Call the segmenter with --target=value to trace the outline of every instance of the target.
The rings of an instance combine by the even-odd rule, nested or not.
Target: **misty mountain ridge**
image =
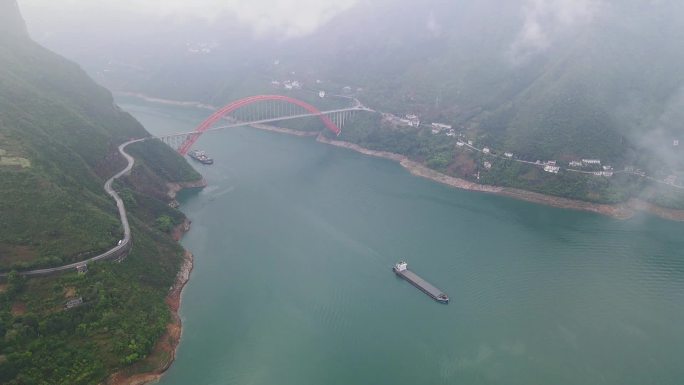
[[[639,1],[569,0],[461,1],[457,3],[433,0],[419,2],[382,0],[377,2],[361,1],[323,22],[313,33],[295,37],[256,30],[222,6],[212,18],[153,16],[120,7],[118,16],[87,19],[89,35],[74,37],[74,30],[62,22],[51,27],[49,18],[29,29],[51,47],[78,61],[101,83],[114,90],[140,93],[159,98],[197,101],[218,106],[249,95],[290,92],[271,85],[272,80],[299,80],[306,89],[337,94],[347,85],[364,104],[379,111],[397,115],[418,114],[424,123],[439,122],[451,125],[481,148],[486,146],[527,161],[597,159],[617,170],[643,170],[658,181],[684,180],[684,155],[677,143],[683,136],[684,100],[684,54],[678,46],[684,31],[679,15],[684,14],[684,4],[665,1],[645,3]],[[670,206],[683,207],[682,193],[660,184],[666,199],[655,198],[649,182],[619,177],[605,180],[589,177],[554,176],[523,167],[483,171],[484,160],[472,154],[463,159],[454,140],[431,138],[429,132],[388,131],[377,122],[365,121],[345,126],[346,139],[375,149],[400,153],[447,174],[487,184],[514,187],[584,200],[616,203],[637,195]],[[292,12],[289,17],[306,19],[311,14]],[[263,19],[260,26],[278,20]]]
[[[163,37],[156,36],[159,45],[137,44],[134,31],[115,37],[105,37],[107,48],[127,40],[130,46],[121,52],[88,52],[88,57],[77,57],[106,84],[120,90],[142,92],[156,96],[221,104],[246,95],[270,90],[270,79],[296,77],[314,89],[318,78],[336,90],[345,85],[364,90],[358,96],[369,106],[395,114],[418,113],[426,120],[444,121],[479,133],[490,145],[505,148],[529,158],[567,159],[592,156],[625,163],[638,161],[644,151],[649,151],[673,168],[681,166],[681,153],[672,151],[673,140],[683,136],[680,115],[684,90],[684,54],[677,44],[684,35],[684,28],[678,17],[684,7],[677,2],[557,1],[464,1],[457,4],[433,0],[424,2],[404,1],[402,7],[395,1],[362,2],[333,18],[311,35],[283,40],[251,35],[235,23],[184,22]],[[188,54],[190,42],[213,42],[209,55]],[[107,58],[107,63],[92,57]]]
[[[12,36],[27,36],[27,32],[26,25],[19,10],[16,0],[4,0],[0,2],[0,38]]]

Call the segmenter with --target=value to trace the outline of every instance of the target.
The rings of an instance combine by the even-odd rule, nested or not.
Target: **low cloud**
[[[442,35],[442,31],[443,29],[442,25],[438,22],[435,16],[434,12],[430,12],[428,16],[428,19],[426,23],[426,27],[428,31],[432,37],[438,37]]]
[[[656,156],[665,168],[684,172],[681,168],[684,166],[684,153],[681,149],[684,145],[684,131],[681,127],[684,120],[684,85],[677,92],[673,93],[663,107],[663,111],[655,122],[652,127],[640,130],[631,138],[643,149],[650,151]],[[681,143],[679,146],[674,147],[675,139]],[[679,184],[683,184],[681,180]]]
[[[514,61],[521,61],[534,54],[547,50],[558,37],[571,30],[585,26],[593,20],[601,6],[601,0],[527,0],[523,10],[523,25],[511,47],[511,55]]]
[[[20,0],[20,4],[28,18],[45,19],[49,17],[67,17],[72,20],[80,18],[101,19],[124,16],[128,18],[146,17],[155,20],[162,19],[181,22],[199,19],[209,23],[227,22],[234,19],[249,28],[256,34],[261,36],[266,35],[285,38],[298,37],[313,33],[322,25],[341,12],[354,6],[358,0],[189,0],[113,0],[103,1],[81,0]]]

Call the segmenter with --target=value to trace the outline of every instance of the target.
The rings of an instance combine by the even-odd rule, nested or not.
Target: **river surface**
[[[181,195],[182,210],[194,221],[182,244],[195,254],[195,268],[183,295],[181,313],[184,330],[176,361],[160,383],[164,385],[505,384],[598,384],[684,384],[684,225],[645,215],[623,221],[588,213],[558,209],[486,194],[455,190],[411,175],[395,163],[320,144],[312,140],[245,128],[204,135],[196,145],[216,159],[213,167],[194,164],[210,183],[204,191]],[[192,130],[210,111],[157,105],[121,98],[118,102],[155,134]],[[404,258],[411,269],[451,295],[451,304],[442,306],[390,272],[392,264]]]

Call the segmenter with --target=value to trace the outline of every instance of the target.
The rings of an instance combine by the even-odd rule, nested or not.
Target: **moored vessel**
[[[205,152],[200,150],[193,150],[188,153],[188,155],[194,160],[206,165],[210,165],[214,163],[213,159],[207,156]]]

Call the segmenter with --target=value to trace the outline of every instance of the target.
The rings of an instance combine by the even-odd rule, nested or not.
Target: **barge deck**
[[[398,263],[393,267],[393,271],[397,274],[435,300],[441,303],[448,304],[449,298],[443,291],[437,288],[407,268],[407,263],[402,261]]]

